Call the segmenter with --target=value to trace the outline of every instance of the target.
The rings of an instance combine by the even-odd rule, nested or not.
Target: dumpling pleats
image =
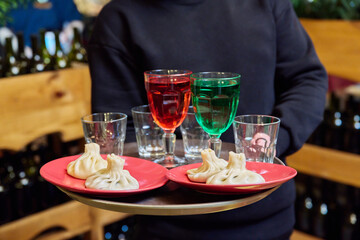
[[[233,152],[229,152],[229,160],[228,164],[226,168],[211,176],[207,179],[206,184],[226,185],[245,184],[249,184],[262,183],[266,180],[259,174],[252,171],[246,169],[246,159],[244,153],[236,154]]]
[[[85,179],[92,174],[99,170],[107,167],[107,161],[102,158],[100,154],[100,147],[98,144],[94,143],[88,143],[90,144],[85,144],[85,150],[83,154],[78,158],[67,165],[67,173],[72,176],[76,178],[83,179]]]
[[[98,171],[92,175],[87,178],[85,182],[85,186],[92,189],[113,190],[124,190],[139,189],[139,184],[137,180],[130,175],[129,171],[123,169],[125,160],[114,154],[112,154],[107,156],[108,165],[106,169],[102,169]]]
[[[201,152],[202,159],[203,161],[201,166],[195,169],[191,169],[187,171],[187,175],[190,180],[196,182],[203,182],[205,183],[209,177],[225,168],[228,163],[223,159],[217,158],[214,151],[210,149],[206,149]]]

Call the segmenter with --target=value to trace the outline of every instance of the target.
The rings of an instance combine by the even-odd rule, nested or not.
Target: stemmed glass
[[[209,144],[209,148],[213,149],[218,157],[220,156],[222,142],[220,138],[221,134],[229,128],[236,114],[239,100],[240,86],[240,75],[236,73],[224,72],[200,72],[191,74],[190,78],[191,82],[192,102],[195,112],[196,119],[203,129],[210,135]]]
[[[174,156],[176,136],[174,132],[177,127],[181,125],[187,114],[190,101],[191,92],[190,89],[190,74],[193,72],[186,70],[180,70],[161,69],[157,70],[152,70],[144,72],[145,80],[145,86],[150,109],[155,122],[164,130],[163,140],[165,149],[165,156],[154,161],[168,168],[172,168],[186,163],[185,159]]]

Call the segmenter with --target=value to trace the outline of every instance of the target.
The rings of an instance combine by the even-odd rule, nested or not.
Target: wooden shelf
[[[321,238],[316,237],[306,233],[296,230],[294,230],[290,238],[290,240],[321,240]]]
[[[329,75],[333,75],[357,82],[360,82],[360,26],[360,21],[330,20],[301,19],[302,24],[314,43],[317,52],[320,59],[324,65]]]
[[[80,119],[83,115],[90,113],[90,77],[89,70],[87,65],[77,65],[69,69],[24,75],[0,79],[0,127],[0,149],[18,150],[37,138],[50,133],[61,132],[64,142],[84,137]]]
[[[298,171],[303,173],[341,183],[346,184],[357,187],[360,187],[360,155],[345,152],[317,146],[308,144],[305,144],[298,152],[292,155],[287,158],[287,164],[292,167]]]
[[[50,240],[54,240],[69,239],[82,234],[86,233],[85,239],[97,240],[102,239],[104,235],[103,228],[107,225],[125,218],[130,214],[109,211],[90,207],[76,201],[70,201],[43,211],[0,226],[0,239],[16,239],[29,240],[33,239]],[[52,229],[54,231],[45,232]]]

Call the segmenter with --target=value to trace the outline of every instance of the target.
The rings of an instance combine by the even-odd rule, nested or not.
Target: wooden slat
[[[0,239],[14,239],[29,240],[35,237],[38,240],[55,240],[68,239],[86,233],[89,239],[94,240],[103,239],[104,233],[103,229],[107,225],[126,218],[131,215],[126,213],[114,212],[91,207],[76,201],[71,201],[57,206],[29,216],[0,226]],[[44,232],[58,227],[62,228],[54,231]]]
[[[334,75],[340,77],[358,82],[360,82],[360,21],[329,20],[301,19],[301,22],[311,38],[314,44],[320,59],[330,75]]]
[[[90,112],[90,75],[87,65],[79,65],[70,69],[32,74],[0,79],[0,149],[4,149],[19,150],[27,144],[37,138],[50,133],[61,132],[63,141],[68,141],[80,138],[83,136],[82,128],[80,118],[84,115]]]
[[[345,152],[326,148],[308,144],[305,144],[298,152],[288,157],[287,160],[288,165],[303,173],[319,177],[338,182],[350,185],[357,187],[360,187],[360,155]]]
[[[0,239],[14,239],[29,240],[41,235],[42,232],[57,227],[61,227],[65,230],[60,232],[51,234],[51,239],[67,239],[73,237],[90,230],[91,228],[91,222],[89,214],[89,207],[76,201],[71,201],[52,208],[29,216],[3,225],[0,228]]]
[[[321,240],[321,238],[316,237],[300,231],[294,230],[290,238],[290,240]]]

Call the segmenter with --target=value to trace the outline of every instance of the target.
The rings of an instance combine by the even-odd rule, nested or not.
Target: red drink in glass
[[[145,82],[145,86],[149,103],[149,107],[156,124],[164,130],[163,141],[165,149],[165,154],[164,158],[153,160],[156,162],[168,168],[172,168],[177,166],[186,164],[186,160],[175,156],[174,153],[176,138],[174,132],[177,127],[181,125],[186,116],[190,102],[191,91],[190,88],[190,75],[192,72],[188,70],[164,69],[160,69],[156,70],[152,70],[144,72]]]
[[[146,85],[147,95],[149,103],[150,109],[154,118],[155,122],[165,131],[172,132],[181,124],[186,116],[190,101],[190,97],[191,93],[190,88],[190,82],[189,78],[183,77],[171,78],[163,79],[165,78],[158,78],[150,78],[146,81]]]

